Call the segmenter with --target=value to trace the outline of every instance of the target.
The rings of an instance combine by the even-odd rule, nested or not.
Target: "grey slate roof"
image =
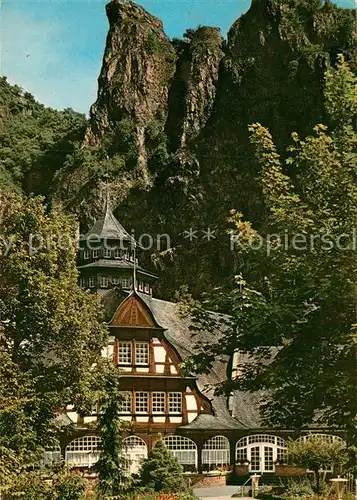
[[[215,388],[227,379],[228,356],[222,356],[214,362],[213,368],[209,374],[199,374],[197,380],[197,385],[199,389],[211,402],[215,415],[200,414],[194,421],[179,429],[183,431],[187,430],[252,429],[257,429],[261,427],[258,407],[259,403],[259,395],[237,392],[233,393],[230,403],[233,411],[231,417],[228,407],[228,399],[224,396],[218,396],[214,394]],[[138,294],[151,310],[155,317],[158,324],[166,329],[164,333],[165,337],[175,348],[183,360],[194,354],[196,341],[193,337],[190,328],[190,319],[181,317],[179,304],[161,300],[142,294]],[[222,332],[217,331],[213,336],[212,341],[217,341]],[[208,342],[212,334],[206,333],[203,341]]]
[[[134,241],[134,240],[114,216],[111,210],[107,204],[106,211],[104,217],[100,218],[93,226],[84,237],[85,241],[91,237],[95,237],[101,239],[111,240]]]
[[[104,259],[100,259],[78,267],[79,270],[95,268],[101,268],[122,269],[126,269],[133,270],[135,265],[131,262],[123,260]],[[157,279],[157,276],[144,270],[141,266],[136,266],[137,272]]]

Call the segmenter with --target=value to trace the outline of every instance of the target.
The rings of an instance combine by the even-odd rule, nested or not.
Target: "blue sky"
[[[0,74],[6,76],[11,83],[16,83],[31,93],[43,104],[60,109],[68,107],[87,113],[91,104],[95,101],[97,88],[97,78],[99,74],[108,26],[105,10],[106,0],[0,0],[0,44]],[[171,37],[182,35],[186,28],[201,25],[220,26],[224,35],[235,19],[249,8],[251,0],[141,0],[139,3],[149,11],[163,20],[166,33]],[[354,6],[354,0],[339,0],[339,4],[348,7]]]

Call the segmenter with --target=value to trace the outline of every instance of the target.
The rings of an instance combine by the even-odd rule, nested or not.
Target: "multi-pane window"
[[[145,283],[145,291],[146,293],[150,293],[150,287],[149,283]]]
[[[102,288],[108,288],[109,284],[109,280],[108,277],[104,276],[103,275],[100,279],[100,284]]]
[[[92,256],[94,259],[98,258],[99,254],[99,249],[94,249],[92,252]]]
[[[80,284],[81,288],[86,288],[86,280],[85,278],[81,278],[80,280]]]
[[[131,342],[119,342],[118,349],[118,363],[121,364],[131,364],[132,362],[132,346]]]
[[[182,393],[176,392],[173,392],[169,393],[169,413],[182,413]]]
[[[114,253],[114,258],[117,259],[121,259],[122,257],[122,250],[119,248],[115,248]]]
[[[145,365],[149,364],[149,344],[146,342],[136,342],[135,345],[135,364],[138,365]]]
[[[90,253],[89,255],[89,250],[87,249],[85,249],[83,253],[84,260],[85,259],[89,259]]]
[[[148,413],[149,411],[149,393],[147,392],[136,392],[135,397],[135,409],[136,413]]]
[[[274,472],[275,468],[275,462],[283,462],[284,460],[286,449],[286,445],[284,439],[278,436],[258,434],[260,435],[252,435],[240,439],[236,445],[236,458],[238,462],[242,463],[249,462],[249,472]]]
[[[121,405],[120,409],[121,413],[124,413],[128,414],[132,413],[132,394],[129,392],[123,392],[122,395]]]
[[[115,285],[119,285],[120,281],[119,277],[112,277],[112,284]]]
[[[128,277],[123,277],[122,280],[122,287],[125,289],[131,288],[132,284],[132,279]]]
[[[94,288],[96,285],[96,278],[94,277],[90,277],[89,280],[89,286],[90,288]]]
[[[165,413],[166,407],[166,393],[164,392],[153,392],[152,395],[152,413]]]
[[[101,439],[96,436],[84,436],[74,440],[70,442],[66,449],[66,463],[73,466],[90,467],[96,463],[100,457]]]
[[[107,248],[105,248],[104,251],[104,258],[109,259],[111,258],[111,250]]]
[[[141,281],[139,281],[139,287],[138,285],[139,291],[144,291],[144,283]]]

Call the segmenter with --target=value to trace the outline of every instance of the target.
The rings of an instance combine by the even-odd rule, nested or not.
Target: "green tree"
[[[103,320],[102,308],[97,297],[79,289],[76,265],[76,220],[65,215],[60,208],[47,209],[41,198],[24,199],[16,196],[2,196],[0,204],[0,228],[1,240],[0,263],[0,314],[2,340],[0,378],[0,445],[5,452],[0,464],[2,468],[11,472],[16,464],[16,473],[41,464],[41,451],[46,444],[51,445],[56,430],[54,410],[73,403],[78,413],[85,413],[93,398],[92,389],[98,385],[95,365],[100,366],[101,360],[100,355],[107,338],[107,330]],[[10,475],[3,485],[4,489],[12,484]]]
[[[192,360],[197,370],[206,370],[219,354],[231,355],[237,350],[246,354],[241,377],[227,382],[221,389],[228,393],[235,390],[263,391],[265,395],[262,414],[267,424],[300,429],[317,421],[346,430],[349,445],[357,444],[357,401],[355,390],[357,376],[356,353],[356,316],[355,312],[357,264],[354,236],[357,225],[357,136],[353,127],[356,114],[357,80],[341,56],[337,68],[329,70],[326,75],[326,108],[334,127],[329,131],[326,126],[316,125],[313,135],[302,140],[295,133],[286,163],[281,157],[268,130],[258,123],[250,127],[252,143],[261,168],[259,177],[267,214],[259,235],[241,215],[233,212],[231,218],[237,261],[244,277],[238,276],[230,292],[216,291],[211,307],[231,314],[229,319],[219,318],[219,328],[225,322],[225,330],[214,345],[200,345],[200,355]],[[211,327],[201,305],[194,304],[195,315],[198,319],[197,328]]]
[[[183,469],[178,461],[166,447],[162,439],[160,439],[152,450],[142,464],[140,474],[140,481],[143,487],[159,492],[173,492],[177,493],[187,491],[187,487],[183,475]]]
[[[337,466],[342,467],[347,460],[346,446],[341,441],[337,440],[331,441],[326,439],[322,436],[316,435],[309,435],[306,440],[288,441],[287,446],[287,463],[294,466],[309,470],[314,472],[316,485],[316,493],[321,493],[322,482],[324,477],[322,471]]]
[[[102,449],[99,460],[94,467],[99,474],[99,491],[104,497],[120,495],[126,491],[130,484],[130,479],[127,472],[128,468],[128,462],[125,456],[125,451],[123,443],[123,434],[126,429],[126,424],[117,416],[121,413],[122,395],[120,391],[120,378],[119,374],[115,368],[109,367],[102,377],[103,381],[102,385],[103,395],[99,402],[101,409],[101,414],[99,420],[99,428],[101,432],[102,442]]]

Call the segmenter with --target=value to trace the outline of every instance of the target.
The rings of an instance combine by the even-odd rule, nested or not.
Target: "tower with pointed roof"
[[[115,217],[107,200],[104,214],[80,240],[80,249],[78,259],[78,268],[80,275],[80,284],[82,288],[100,291],[117,288],[127,291],[135,289],[145,294],[151,295],[153,284],[158,277],[140,267],[137,255],[140,249],[136,241],[125,229]]]

